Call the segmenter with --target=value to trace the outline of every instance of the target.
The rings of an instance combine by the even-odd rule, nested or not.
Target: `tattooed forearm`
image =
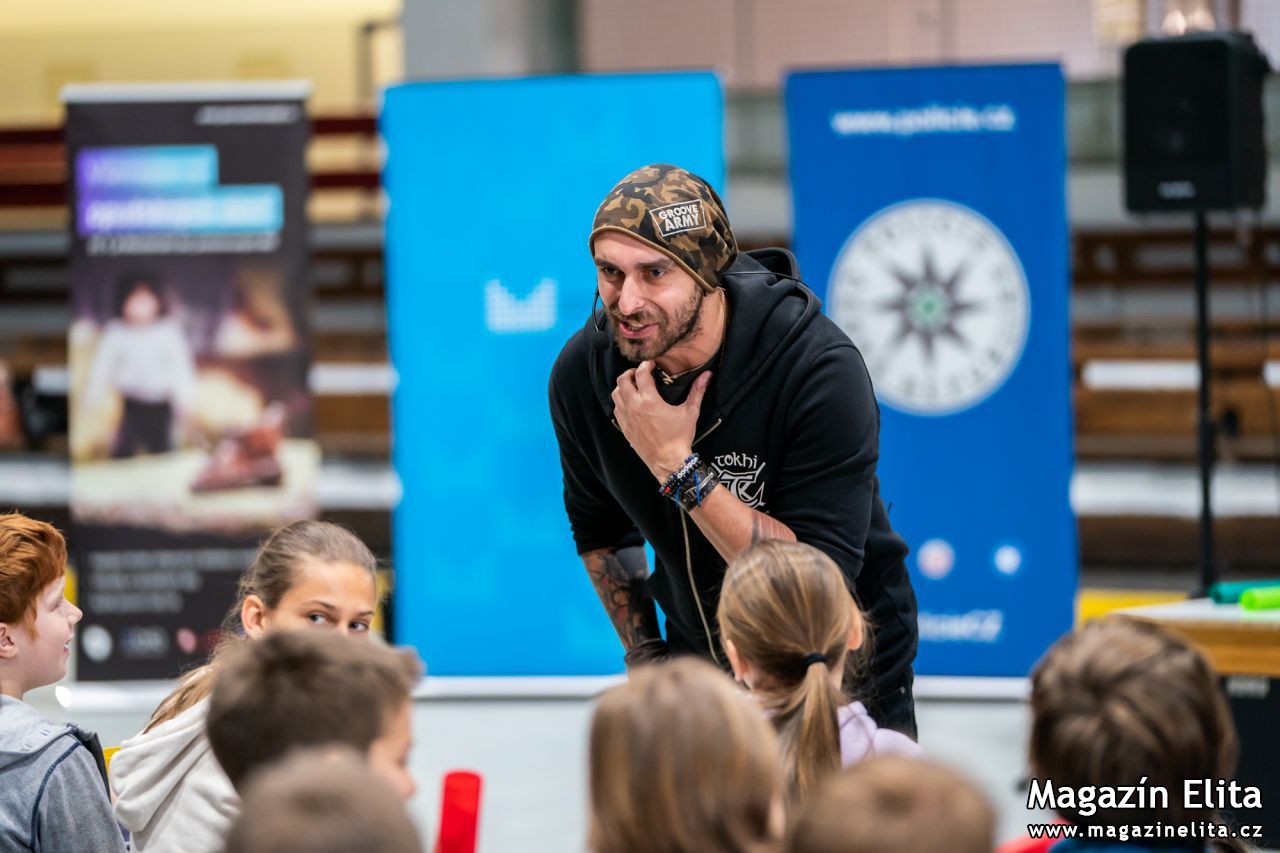
[[[753,544],[772,539],[795,541],[796,535],[785,523],[747,505],[732,495],[726,488],[716,488],[703,500],[701,506],[690,512],[690,517],[727,564]]]
[[[775,539],[794,541],[795,537],[794,533],[785,525],[768,515],[757,510],[752,512],[752,527],[750,543],[752,545],[768,540]]]
[[[649,572],[644,550],[640,547],[600,549],[584,553],[582,558],[588,574],[625,649],[630,650],[639,643],[660,637],[655,606],[645,582]]]

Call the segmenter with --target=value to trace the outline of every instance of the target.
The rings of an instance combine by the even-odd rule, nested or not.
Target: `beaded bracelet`
[[[660,488],[660,495],[678,502],[679,493],[684,489],[685,481],[701,460],[697,453],[691,453],[686,459],[680,468],[671,474],[666,481]]]

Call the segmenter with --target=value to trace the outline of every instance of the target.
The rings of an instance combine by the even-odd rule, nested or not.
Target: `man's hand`
[[[659,394],[653,377],[654,361],[644,361],[636,368],[625,371],[619,378],[612,396],[618,425],[636,453],[661,484],[679,468],[691,452],[701,405],[711,377],[711,372],[705,372],[696,379],[685,402],[678,406],[669,405]]]
[[[667,643],[661,639],[649,639],[640,643],[628,650],[624,657],[624,662],[627,670],[630,671],[640,666],[664,662],[670,659],[670,653]]]

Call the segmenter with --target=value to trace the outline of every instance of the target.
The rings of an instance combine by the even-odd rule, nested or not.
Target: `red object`
[[[997,849],[997,853],[1045,853],[1061,839],[1057,838],[1035,839],[1025,836],[1000,845]]]
[[[435,853],[475,853],[476,848],[482,776],[472,771],[451,771],[444,777],[438,840]]]

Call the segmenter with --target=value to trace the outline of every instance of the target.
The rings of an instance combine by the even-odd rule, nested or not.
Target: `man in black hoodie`
[[[854,688],[880,724],[915,736],[912,667],[917,639],[915,599],[903,561],[908,548],[890,527],[877,479],[879,413],[865,364],[848,337],[820,311],[820,300],[801,282],[791,253],[778,249],[739,253],[721,201],[707,182],[678,167],[656,163],[633,172],[613,188],[598,210],[589,240],[604,308],[566,343],[552,371],[548,395],[564,473],[564,499],[576,545],[632,665],[671,654],[696,653],[727,667],[716,626],[716,609],[726,564],[754,542],[768,538],[804,541],[824,551],[840,566],[874,629],[871,672]],[[660,633],[654,601],[666,615],[666,640]],[[643,542],[653,546],[657,563],[649,572]]]

